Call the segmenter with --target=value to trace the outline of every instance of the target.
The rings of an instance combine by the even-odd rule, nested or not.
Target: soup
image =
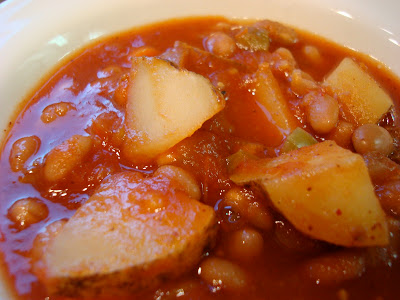
[[[399,81],[378,62],[318,37],[271,21],[235,21],[214,17],[171,20],[109,37],[81,49],[58,66],[26,100],[26,104],[10,128],[1,156],[1,245],[6,271],[17,295],[23,299],[100,299],[229,299],[397,299],[400,271],[398,257],[400,249],[400,191],[398,95]]]

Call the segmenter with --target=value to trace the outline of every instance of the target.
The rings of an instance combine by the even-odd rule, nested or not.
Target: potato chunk
[[[283,95],[278,82],[275,78],[268,64],[262,64],[256,74],[256,80],[257,86],[255,90],[255,98],[260,107],[265,113],[269,120],[279,128],[283,136],[285,137],[298,127],[298,123],[290,110],[285,98]]]
[[[199,129],[205,121],[224,108],[225,102],[220,93],[216,91],[206,78],[190,71],[177,69],[168,62],[157,58],[139,57],[133,61],[133,69],[128,91],[125,126],[127,130],[127,137],[122,150],[124,155],[132,162],[144,162],[153,158],[170,148]]]
[[[358,125],[362,125],[372,123],[377,123],[393,104],[392,100],[373,78],[362,69],[350,58],[345,58],[339,65],[326,79],[324,83],[333,93],[337,94],[338,98],[342,105],[345,114],[350,120]]]
[[[278,210],[300,231],[314,238],[344,246],[361,246],[384,245],[388,243],[388,233],[385,215],[376,196],[364,162],[361,156],[338,146],[332,141],[328,141],[295,150],[270,160],[246,161],[246,167],[238,166],[230,178],[237,183],[245,183],[247,178],[260,184],[267,193]]]
[[[135,172],[122,172],[108,177],[86,203],[76,211],[60,232],[50,243],[45,254],[36,265],[36,273],[46,285],[50,293],[74,297],[120,295],[155,286],[167,278],[174,278],[191,269],[200,259],[203,249],[213,240],[215,233],[215,214],[213,208],[205,205],[189,197],[188,193],[192,188],[187,189],[184,184],[188,182],[192,185],[195,181],[189,178],[191,176],[180,168],[164,166],[162,170],[156,171],[151,178]]]

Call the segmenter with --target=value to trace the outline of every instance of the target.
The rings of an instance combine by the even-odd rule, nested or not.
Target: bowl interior
[[[400,23],[396,15],[400,8],[400,2],[395,0],[368,1],[360,0],[287,0],[283,1],[265,0],[206,0],[198,1],[176,0],[116,0],[112,1],[102,0],[71,0],[67,1],[37,0],[8,0],[0,4],[0,74],[0,127],[5,129],[17,104],[53,66],[71,52],[94,39],[138,25],[173,17],[204,15],[222,15],[234,18],[266,18],[286,23],[321,35],[352,48],[368,54],[390,67],[395,74],[400,74],[400,64],[398,60],[400,37]],[[6,288],[0,284],[0,299],[7,299],[11,297]]]

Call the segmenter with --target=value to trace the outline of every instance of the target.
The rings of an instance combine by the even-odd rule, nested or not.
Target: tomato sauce
[[[224,18],[208,17],[169,21],[144,27],[109,37],[87,46],[64,61],[34,92],[10,129],[3,147],[0,162],[0,233],[0,247],[3,257],[5,272],[17,296],[23,299],[44,299],[49,295],[32,270],[31,250],[36,236],[48,225],[58,220],[67,219],[91,196],[104,178],[123,170],[153,174],[161,160],[175,159],[171,163],[190,172],[199,181],[202,192],[202,202],[213,207],[217,213],[219,232],[215,247],[204,254],[228,258],[243,269],[249,277],[250,284],[244,289],[234,292],[211,286],[198,277],[198,266],[181,278],[168,281],[155,289],[127,296],[127,299],[237,299],[345,300],[350,299],[393,300],[399,298],[400,264],[400,233],[394,230],[392,234],[396,240],[389,248],[358,250],[365,255],[376,250],[374,263],[367,264],[361,275],[354,279],[335,282],[327,285],[305,278],[300,268],[309,260],[322,254],[335,253],[343,248],[322,242],[316,242],[298,232],[275,210],[263,192],[251,186],[244,187],[251,191],[252,204],[270,211],[274,229],[263,230],[270,225],[262,225],[257,228],[263,239],[263,252],[254,259],[244,262],[230,256],[230,239],[235,230],[255,226],[249,218],[238,213],[223,201],[227,192],[236,186],[229,178],[227,158],[244,147],[251,147],[261,157],[273,157],[279,154],[286,135],[272,121],[253,96],[256,87],[253,76],[262,61],[274,66],[274,52],[281,47],[289,49],[301,70],[309,74],[317,82],[321,82],[339,63],[344,57],[351,57],[362,65],[390,95],[396,106],[384,121],[394,128],[399,128],[400,81],[380,64],[362,55],[305,32],[298,31],[298,41],[291,45],[272,39],[268,51],[253,51],[237,48],[229,58],[206,55],[205,40],[212,33],[228,26],[239,26]],[[177,40],[200,50],[185,59],[183,67],[207,77],[222,93],[227,104],[223,111],[204,123],[201,129],[169,150],[167,154],[149,163],[136,165],[125,159],[120,150],[119,129],[125,118],[124,108],[115,99],[132,65],[131,58],[135,51],[163,57]],[[54,183],[43,180],[43,164],[49,151],[74,135],[95,136],[95,143],[86,160],[63,179]],[[16,201],[29,197],[40,199],[48,207],[47,217],[23,229],[19,228],[10,217],[10,208]],[[284,72],[271,68],[298,126],[308,130],[320,141],[329,139],[330,135],[316,134],[305,120],[305,113],[300,104],[302,97],[294,94]],[[28,168],[12,171],[10,154],[16,141],[27,136],[37,136],[41,145],[25,163]],[[64,113],[58,106],[53,109],[57,115],[48,123],[43,122],[43,112],[50,104],[69,103]],[[318,49],[320,57],[317,64],[309,60],[303,50],[308,45]],[[60,296],[52,296],[46,299],[67,299]]]

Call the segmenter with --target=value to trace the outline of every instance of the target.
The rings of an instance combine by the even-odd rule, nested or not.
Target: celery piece
[[[250,27],[246,27],[235,36],[237,43],[238,47],[242,49],[254,51],[268,51],[270,43],[269,35],[267,30],[263,28]]]
[[[231,173],[236,169],[239,165],[247,160],[251,160],[256,159],[258,158],[256,156],[245,151],[241,149],[227,158],[228,168],[228,172]]]
[[[297,127],[286,139],[282,148],[282,152],[288,152],[292,150],[298,149],[303,147],[312,145],[318,143],[317,141],[312,135],[301,128]]]

